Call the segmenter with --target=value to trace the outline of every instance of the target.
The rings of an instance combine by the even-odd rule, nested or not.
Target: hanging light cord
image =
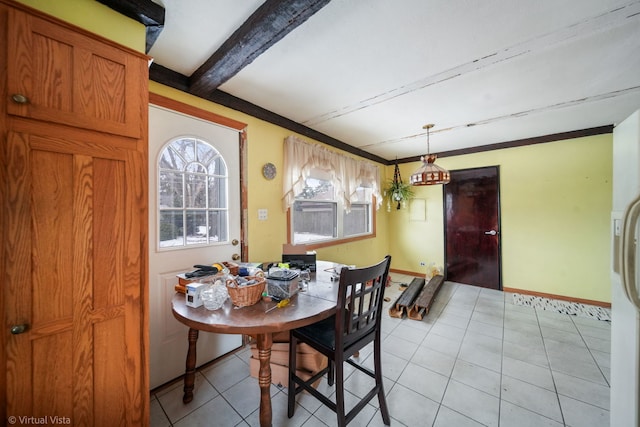
[[[427,124],[423,126],[424,127],[422,128],[427,130],[427,155],[426,157],[428,158],[430,154],[430,129],[434,127],[434,124]]]

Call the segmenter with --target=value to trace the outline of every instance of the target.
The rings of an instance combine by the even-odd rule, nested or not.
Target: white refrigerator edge
[[[614,128],[613,147],[613,193],[611,222],[612,230],[611,289],[612,311],[611,338],[611,382],[610,405],[610,426],[615,427],[638,427],[640,423],[639,407],[640,399],[640,301],[638,285],[638,252],[635,247],[639,237],[640,199],[640,109]]]

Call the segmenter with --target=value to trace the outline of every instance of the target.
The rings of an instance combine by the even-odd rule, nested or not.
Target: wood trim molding
[[[611,308],[611,303],[607,302],[586,299],[566,296],[520,289],[506,287],[501,290],[504,292],[517,293],[526,295],[535,296],[565,301],[585,304],[607,308]],[[400,274],[418,277],[423,277],[425,273],[420,273],[406,270],[396,269],[390,269],[390,272]]]
[[[248,220],[248,154],[248,149],[247,145],[248,141],[246,128],[239,132],[240,166],[241,215],[240,240],[240,253],[242,262],[247,262],[250,258],[248,240],[249,242],[248,229],[249,231]]]
[[[397,269],[391,269],[391,267],[389,271],[394,273],[407,275],[417,277],[424,277],[425,275],[425,273],[420,273],[412,271]]]
[[[153,93],[149,93],[149,103],[183,113],[227,127],[240,131],[244,130],[248,124],[225,117],[179,101],[160,95]]]
[[[361,236],[349,238],[346,238],[338,240],[333,240],[325,242],[312,244],[305,244],[306,250],[313,250],[345,244],[363,240],[371,239],[376,237],[375,232],[365,236]]]
[[[571,131],[528,138],[518,140],[510,141],[463,149],[446,151],[437,153],[438,158],[456,156],[510,148],[520,147],[524,146],[558,141],[611,133],[613,132],[613,125],[607,125],[591,128]],[[397,159],[397,163],[407,163],[420,161],[420,156]]]
[[[560,300],[565,301],[585,304],[608,308],[611,308],[611,303],[580,298],[571,297],[567,296],[552,294],[539,292],[506,287],[502,289],[505,292],[517,293],[521,294],[541,297]]]

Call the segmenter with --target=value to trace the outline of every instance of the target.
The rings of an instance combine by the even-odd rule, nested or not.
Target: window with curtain
[[[196,245],[211,245],[228,240],[227,167],[219,152],[209,143],[195,138],[180,138],[169,143],[161,153],[158,166],[159,176],[158,183],[159,199],[159,247],[172,249],[192,247]]]
[[[292,244],[310,244],[357,237],[365,237],[373,234],[374,210],[379,208],[382,198],[379,193],[379,171],[377,166],[369,162],[355,159],[330,151],[317,144],[309,144],[292,136],[285,139],[285,150],[283,188],[283,208],[290,211],[290,235]]]

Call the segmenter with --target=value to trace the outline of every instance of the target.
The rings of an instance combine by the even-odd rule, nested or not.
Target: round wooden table
[[[296,294],[290,299],[290,305],[265,312],[276,303],[261,301],[250,307],[235,308],[229,299],[220,310],[209,311],[203,307],[195,308],[185,306],[185,294],[177,293],[172,300],[172,310],[175,318],[189,327],[183,402],[188,404],[193,398],[196,358],[196,347],[199,331],[230,334],[241,334],[250,335],[256,338],[260,366],[258,378],[260,390],[260,427],[272,427],[272,412],[270,392],[271,378],[270,362],[273,333],[290,330],[311,324],[329,317],[335,313],[338,281],[333,279],[335,269],[342,265],[323,261],[317,261],[317,271],[311,273],[311,281],[306,292]]]

